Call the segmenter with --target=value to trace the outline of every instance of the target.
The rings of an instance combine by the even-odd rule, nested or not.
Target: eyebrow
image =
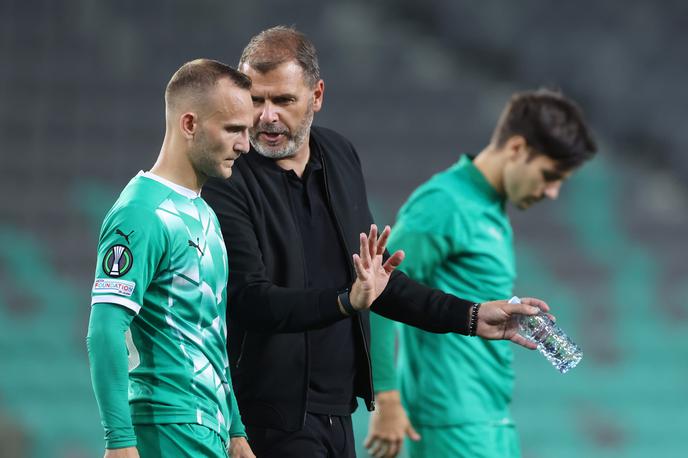
[[[280,94],[269,96],[271,97],[267,97],[256,95],[251,95],[252,100],[257,101],[263,101],[267,99],[275,101],[276,100],[288,100],[293,99],[295,100],[299,98],[294,94],[288,93],[283,93],[285,94]]]
[[[233,131],[241,131],[249,128],[249,126],[241,124],[228,124],[224,125],[225,130],[226,129],[229,129]]]
[[[542,171],[543,177],[547,180],[560,180],[564,178],[564,174],[558,171],[546,169]]]

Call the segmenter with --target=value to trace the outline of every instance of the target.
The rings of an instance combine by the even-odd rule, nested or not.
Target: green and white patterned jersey
[[[147,172],[140,172],[124,189],[119,198],[106,216],[100,233],[95,280],[92,291],[92,304],[105,303],[118,304],[136,313],[126,337],[129,356],[129,399],[133,424],[197,423],[213,429],[226,440],[230,429],[242,428],[236,408],[236,402],[231,392],[226,345],[226,290],[228,270],[226,250],[216,215],[198,194]]]

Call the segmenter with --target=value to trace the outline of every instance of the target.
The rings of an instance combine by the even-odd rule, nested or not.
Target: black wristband
[[[476,336],[477,327],[478,323],[478,312],[480,308],[481,304],[479,303],[474,303],[471,308],[471,311],[469,325],[469,336]]]
[[[356,314],[357,310],[352,306],[349,296],[349,290],[345,290],[338,295],[338,299],[346,313],[350,316]]]

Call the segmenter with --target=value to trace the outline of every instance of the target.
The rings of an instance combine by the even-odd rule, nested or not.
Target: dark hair
[[[320,79],[320,72],[316,49],[312,42],[301,32],[292,27],[282,26],[276,26],[261,32],[252,38],[244,49],[239,61],[239,68],[245,63],[264,75],[286,61],[294,60],[301,67],[305,80],[309,87],[313,87]]]
[[[174,73],[166,87],[165,98],[167,104],[173,103],[174,99],[179,95],[183,93],[194,93],[197,95],[201,95],[207,92],[210,88],[214,87],[218,80],[225,78],[229,78],[235,85],[241,89],[249,90],[252,84],[251,80],[248,76],[225,64],[214,60],[206,59],[197,59],[184,64]]]
[[[539,89],[535,91],[516,92],[507,104],[500,117],[493,135],[493,142],[499,147],[503,146],[508,139],[516,135],[523,136],[528,144],[536,153],[543,154],[555,160],[561,169],[566,170],[577,167],[594,155],[597,149],[595,142],[579,107],[572,101],[559,92],[547,89]]]

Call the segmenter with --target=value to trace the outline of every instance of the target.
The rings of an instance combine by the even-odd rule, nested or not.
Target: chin
[[[212,174],[208,174],[208,177],[216,178],[221,179],[229,179],[232,174],[232,168],[230,167],[220,167],[215,170],[214,170]]]
[[[232,167],[227,167],[229,168],[222,168],[221,171],[221,178],[226,179],[230,178],[232,174]]]
[[[277,160],[279,159],[283,159],[294,156],[296,152],[294,147],[290,149],[288,144],[281,144],[278,146],[269,146],[260,142],[256,142],[253,146],[256,151],[262,156],[268,158]]]

